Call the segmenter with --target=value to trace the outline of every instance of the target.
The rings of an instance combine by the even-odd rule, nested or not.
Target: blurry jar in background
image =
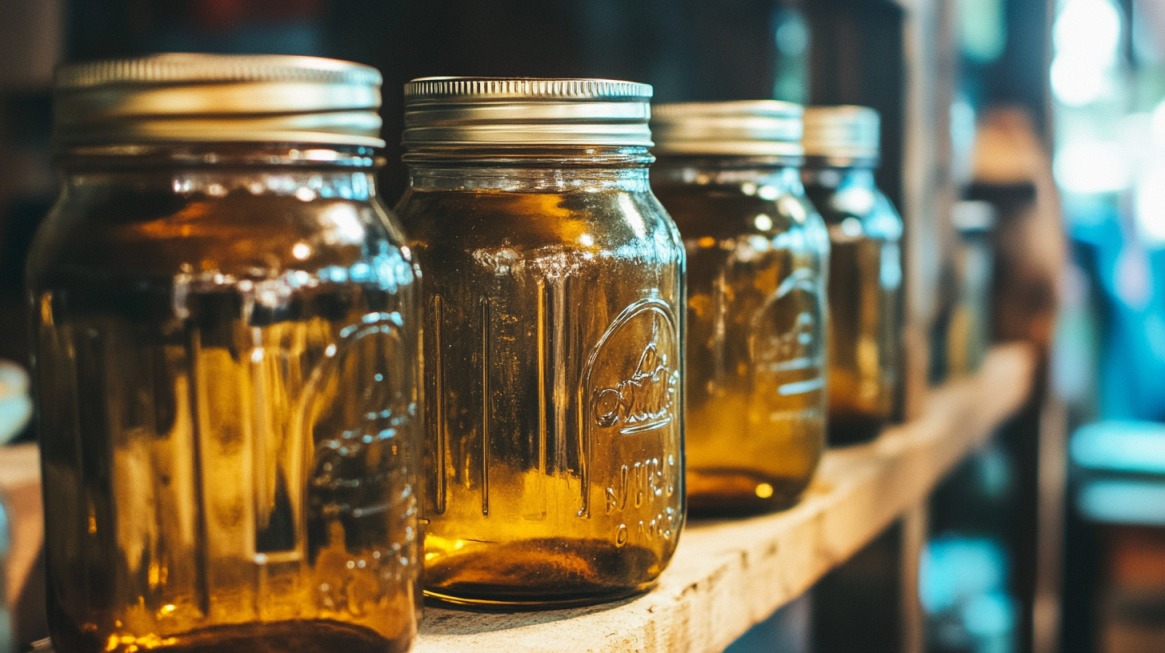
[[[142,59],[82,64],[61,69],[56,83],[56,142],[64,174],[63,192],[34,241],[28,271],[35,343],[35,375],[45,494],[48,615],[56,649],[64,651],[338,651],[378,653],[407,650],[416,632],[418,545],[412,459],[419,434],[417,277],[397,223],[377,199],[379,73],[358,64],[302,57],[162,55]]]
[[[993,269],[992,237],[996,219],[996,209],[987,201],[965,200],[953,204],[951,218],[959,240],[954,253],[954,270],[958,289],[947,328],[945,357],[947,374],[958,376],[975,372],[986,355],[991,339],[991,312],[990,305]]]
[[[899,383],[902,287],[901,246],[903,223],[896,210],[875,184],[874,172],[879,156],[879,116],[873,109],[854,106],[806,108],[804,141],[806,160],[803,174],[806,192],[825,220],[829,230],[831,245],[829,296],[831,316],[829,390],[829,444],[840,445],[868,441],[877,436],[891,416]]]
[[[821,219],[805,198],[798,166],[801,160],[801,106],[774,100],[660,105],[655,107],[652,124],[659,160],[652,174],[654,190],[678,224],[688,255],[687,428],[687,481],[690,509],[705,514],[758,511],[786,506],[795,501],[812,477],[824,448],[825,414],[828,237]]]
[[[478,605],[544,606],[589,603],[621,597],[651,587],[673,554],[684,518],[683,463],[683,250],[673,222],[652,194],[648,179],[650,86],[618,81],[575,79],[430,78],[406,85],[404,142],[411,184],[397,207],[424,270],[424,356],[427,404],[425,594],[448,602]]]

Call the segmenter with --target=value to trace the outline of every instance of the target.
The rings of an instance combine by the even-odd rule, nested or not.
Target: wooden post
[[[900,650],[904,653],[923,653],[925,649],[925,617],[919,596],[920,566],[928,535],[928,506],[925,500],[916,504],[905,513],[902,519],[901,558],[899,563],[901,580],[899,606],[902,637]]]

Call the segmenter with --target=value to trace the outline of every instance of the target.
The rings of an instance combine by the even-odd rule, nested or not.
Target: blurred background
[[[384,72],[384,133],[389,145],[381,185],[391,205],[407,181],[400,159],[401,84],[424,75],[598,76],[651,82],[659,101],[773,98],[815,104],[860,103],[880,110],[884,129],[879,184],[903,211],[907,225],[909,379],[923,385],[971,371],[990,342],[1027,339],[1043,352],[1039,389],[1027,408],[934,495],[919,593],[927,613],[926,644],[932,651],[1165,651],[1165,177],[1165,1],[1155,0],[499,0],[494,2],[370,0],[0,0],[0,358],[13,364],[0,364],[0,438],[34,439],[23,372],[28,360],[22,272],[28,245],[57,190],[50,141],[52,70],[57,63],[168,51],[307,54],[357,60]],[[853,650],[879,624],[876,613],[859,614],[834,588],[883,573],[875,546],[733,646],[739,650]],[[906,389],[903,415],[916,411],[917,389]],[[6,535],[0,510],[0,556]]]

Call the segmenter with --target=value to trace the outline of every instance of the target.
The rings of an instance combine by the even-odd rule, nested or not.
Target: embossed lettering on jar
[[[427,408],[425,594],[449,602],[482,605],[542,606],[597,602],[644,590],[653,584],[673,553],[684,518],[683,463],[683,252],[674,225],[651,193],[648,181],[648,86],[616,81],[454,78],[417,80],[406,87],[405,141],[411,186],[398,206],[419,262],[426,269],[424,354]]]
[[[267,651],[383,653],[408,649],[417,629],[418,526],[412,462],[419,439],[417,278],[398,226],[375,195],[380,74],[357,64],[307,58],[164,55],[144,59],[84,64],[62,70],[57,85],[57,137],[65,174],[63,193],[37,236],[28,268],[36,341],[36,377],[45,488],[48,613],[53,640],[60,651]]]
[[[825,291],[828,240],[823,223],[804,196],[799,176],[801,107],[771,100],[717,103],[691,103],[656,106],[653,124],[659,160],[652,174],[655,192],[675,219],[687,249],[689,274],[687,368],[689,387],[687,419],[687,481],[689,504],[692,512],[711,515],[769,510],[791,505],[808,485],[823,451],[825,425],[826,311]]]
[[[899,388],[901,357],[902,269],[900,246],[904,224],[893,206],[876,185],[874,173],[879,157],[879,116],[873,109],[855,106],[813,107],[806,109],[804,143],[807,158],[803,174],[807,194],[821,212],[829,230],[831,246],[829,301],[831,310],[829,388],[829,444],[840,445],[862,442],[875,438],[892,415]]]

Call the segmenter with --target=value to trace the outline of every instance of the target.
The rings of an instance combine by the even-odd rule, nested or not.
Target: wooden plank
[[[951,108],[954,98],[954,80],[958,79],[955,34],[954,3],[935,0],[913,0],[903,19],[903,51],[901,60],[905,75],[903,118],[902,202],[900,206],[905,225],[903,257],[905,300],[903,340],[905,347],[904,416],[910,420],[924,410],[930,376],[930,339],[934,324],[943,310],[942,300],[951,295],[953,289],[942,287],[945,269],[950,266],[956,238],[949,216],[956,197],[954,157],[949,136]]]
[[[1038,452],[1038,481],[1036,573],[1033,602],[1032,653],[1054,653],[1060,650],[1060,600],[1063,587],[1063,539],[1065,535],[1064,519],[1067,497],[1068,457],[1064,454],[1068,449],[1067,437],[1068,425],[1067,406],[1057,398],[1049,396],[1041,409]]]
[[[416,652],[479,650],[502,651],[645,651],[720,650],[806,589],[831,568],[844,561],[896,519],[918,505],[939,479],[1025,400],[1033,373],[1033,357],[1027,345],[1010,345],[993,350],[976,376],[952,382],[932,392],[922,415],[914,421],[891,429],[874,443],[828,452],[813,484],[799,505],[780,513],[744,519],[692,521],[684,532],[676,556],[653,591],[635,599],[578,609],[519,613],[487,613],[427,608]],[[36,484],[35,450],[26,446],[0,450],[0,487],[25,493]],[[39,528],[40,518],[22,507],[16,514],[18,522],[30,519]],[[23,559],[35,558],[35,551],[17,554]]]
[[[928,534],[928,501],[921,500],[907,510],[902,519],[903,534],[899,565],[902,575],[900,582],[900,617],[902,633],[902,653],[922,653],[926,650],[925,641],[925,616],[919,593],[921,560]]]

